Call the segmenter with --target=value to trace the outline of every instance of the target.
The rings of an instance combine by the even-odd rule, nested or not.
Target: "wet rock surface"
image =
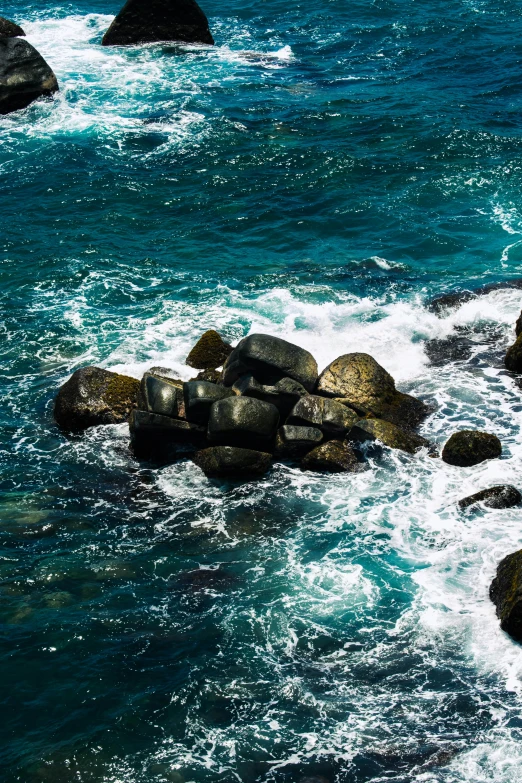
[[[502,452],[502,448],[500,440],[495,435],[479,431],[463,430],[453,434],[446,443],[442,452],[442,457],[443,461],[451,465],[462,467],[469,467],[480,463],[486,460],[493,459],[500,457]]]
[[[517,338],[513,345],[511,345],[507,352],[504,360],[506,368],[512,372],[518,373],[522,373],[522,333]]]
[[[223,386],[200,380],[187,382],[183,386],[185,413],[187,420],[206,425],[209,421],[210,411],[212,406],[216,401],[234,396],[232,390]]]
[[[349,439],[361,443],[367,441],[379,441],[384,445],[391,448],[401,450],[413,454],[424,448],[430,448],[429,441],[417,434],[412,432],[405,431],[390,422],[377,419],[363,419],[358,421],[351,429],[349,435]]]
[[[213,44],[214,40],[210,31],[206,15],[194,0],[128,0],[116,17],[105,34],[102,41],[104,46],[141,44],[145,43],[175,41],[187,43]]]
[[[332,399],[313,395],[308,395],[300,399],[292,410],[286,423],[301,426],[316,427],[331,435],[346,435],[358,418],[357,414],[345,406]]]
[[[313,356],[307,351],[282,339],[262,334],[252,334],[242,340],[230,355],[224,368],[224,385],[231,386],[243,375],[252,374],[256,380],[263,384],[272,385],[286,377],[290,378],[298,382],[309,392],[313,391],[317,380],[318,371],[316,362]]]
[[[13,22],[0,16],[0,38],[4,38],[25,36],[25,32],[20,26]]]
[[[458,502],[459,508],[464,509],[474,507],[482,503],[486,508],[496,509],[505,509],[521,505],[522,501],[522,494],[515,487],[508,485],[500,485],[485,489],[480,491],[472,495],[462,499]]]
[[[251,373],[240,378],[233,384],[232,388],[235,393],[244,396],[249,396],[269,402],[277,407],[282,418],[286,418],[290,411],[299,399],[308,394],[305,388],[298,382],[290,378],[283,378],[272,385],[260,384]]]
[[[143,377],[140,386],[140,391],[138,405],[140,409],[161,415],[176,418],[184,418],[185,414],[183,394],[183,384],[178,380],[162,377],[147,371]]]
[[[121,423],[126,421],[137,404],[140,382],[133,378],[95,367],[87,367],[76,371],[68,381],[61,387],[55,400],[54,417],[57,423],[63,430],[73,432],[81,431],[96,425]]]
[[[496,608],[496,613],[500,621],[501,628],[519,642],[522,641],[522,549],[505,557],[498,565],[496,575],[490,587],[490,597]]]
[[[207,370],[215,370],[223,365],[233,350],[232,346],[224,341],[217,331],[213,330],[207,330],[194,346],[190,352],[186,360],[186,364],[194,369]]]
[[[335,440],[331,440],[316,447],[306,454],[301,463],[303,470],[308,470],[327,473],[356,472],[359,470],[359,464],[353,448],[345,441]]]
[[[266,402],[254,398],[234,396],[214,403],[211,408],[208,426],[208,438],[212,442],[228,445],[260,447],[261,446],[270,451],[279,421],[279,413],[276,407]]]
[[[287,424],[279,428],[277,432],[275,447],[275,453],[281,457],[298,458],[303,456],[317,446],[323,441],[323,434],[320,429],[308,426],[299,426]]]
[[[23,109],[40,97],[49,97],[59,89],[57,79],[51,68],[35,48],[24,39],[16,37],[0,37],[0,115]]]
[[[254,476],[262,475],[268,471],[272,462],[272,454],[250,449],[231,446],[212,446],[196,452],[193,457],[195,464],[202,469],[207,476],[214,477],[227,476],[231,477]]]

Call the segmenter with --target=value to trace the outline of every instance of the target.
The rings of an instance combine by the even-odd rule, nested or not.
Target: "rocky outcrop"
[[[256,476],[264,474],[269,470],[272,460],[272,454],[249,449],[227,446],[214,446],[199,451],[193,456],[193,460],[204,472],[208,477],[235,477]]]
[[[522,373],[522,333],[517,338],[513,345],[511,345],[507,352],[504,360],[506,368],[512,372],[518,373]]]
[[[460,500],[458,504],[461,509],[473,507],[481,504],[488,508],[497,509],[504,509],[519,506],[522,502],[522,495],[515,487],[508,485],[500,485],[486,489]]]
[[[443,461],[451,465],[463,467],[469,467],[480,463],[486,460],[497,458],[501,456],[502,450],[501,443],[497,436],[485,432],[468,430],[463,430],[453,434],[445,444],[442,453],[442,457]]]
[[[60,389],[55,401],[54,416],[57,423],[63,430],[72,432],[84,430],[92,426],[125,422],[137,404],[140,382],[133,378],[95,367],[87,367],[76,371]]]
[[[498,565],[496,576],[493,580],[490,589],[490,597],[496,608],[496,613],[502,629],[518,641],[522,641],[522,549],[505,557]]]
[[[419,400],[396,390],[394,380],[390,374],[369,355],[364,353],[352,353],[341,356],[335,360],[321,373],[317,385],[317,394],[343,399],[343,404],[348,405],[361,415],[366,416],[369,412],[373,417],[381,418],[407,429],[414,429],[430,412],[428,406]]]
[[[106,46],[138,44],[169,41],[212,45],[214,42],[206,16],[195,0],[128,0],[118,14],[103,37],[102,45]]]
[[[350,440],[358,442],[373,441],[377,441],[390,448],[404,451],[413,454],[424,448],[430,448],[430,442],[415,433],[405,431],[388,421],[376,419],[363,419],[358,421],[351,429],[349,435]]]
[[[240,341],[229,357],[224,367],[224,385],[231,386],[243,375],[252,374],[260,384],[272,385],[286,377],[297,381],[309,392],[313,391],[317,380],[317,364],[314,358],[308,351],[279,338],[261,334],[252,334]]]
[[[208,438],[211,442],[222,445],[231,445],[262,450],[271,451],[279,420],[279,414],[277,408],[269,403],[254,398],[233,396],[227,399],[219,400],[212,405],[208,424]]]
[[[0,16],[0,38],[20,37],[24,37],[25,33],[23,29],[15,23]]]
[[[50,96],[59,89],[57,80],[51,68],[33,46],[23,39],[15,37],[0,38],[0,114],[7,114],[26,107],[38,98],[45,96]]]
[[[194,346],[190,352],[186,360],[186,364],[194,369],[207,370],[215,370],[223,365],[233,350],[232,346],[225,342],[216,330],[207,330]]]
[[[248,374],[239,378],[232,386],[233,391],[238,395],[254,397],[269,402],[277,407],[280,413],[281,418],[285,419],[291,410],[300,398],[308,394],[307,390],[298,382],[290,378],[283,378],[272,385],[263,384],[258,382],[252,374]]]
[[[351,446],[345,441],[335,440],[331,440],[316,447],[306,454],[302,461],[301,466],[304,470],[329,473],[355,472],[359,469],[358,460]]]
[[[184,399],[186,416],[187,420],[206,425],[209,420],[211,407],[216,401],[234,396],[233,391],[226,387],[204,381],[191,381],[185,383],[183,387]]]
[[[515,327],[515,332],[517,337],[519,337],[522,333],[522,310],[516,322]]]
[[[287,419],[287,424],[309,427],[315,427],[332,436],[345,436],[359,417],[355,412],[334,400],[314,395],[307,395],[297,402]]]
[[[299,426],[286,424],[278,429],[276,437],[275,452],[278,456],[285,458],[297,459],[303,456],[320,444],[323,440],[323,434],[320,429],[314,427],[304,426]]]
[[[461,306],[467,302],[490,293],[494,291],[506,289],[522,289],[522,278],[514,278],[514,279],[497,283],[489,284],[472,289],[450,292],[437,296],[427,303],[427,309],[439,315],[443,315],[447,312]]]

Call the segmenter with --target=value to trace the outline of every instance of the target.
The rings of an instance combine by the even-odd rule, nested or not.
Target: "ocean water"
[[[499,559],[522,545],[521,510],[461,513],[455,501],[494,483],[522,484],[522,391],[501,362],[521,307],[521,290],[501,288],[438,316],[425,306],[430,296],[522,277],[522,9],[512,0],[366,0],[288,3],[205,0],[215,48],[160,45],[103,50],[100,40],[119,3],[82,0],[61,4],[12,0],[1,6],[53,66],[62,90],[56,98],[0,119],[1,384],[0,475],[0,778],[3,783],[297,783],[304,775],[322,775],[331,783],[512,783],[522,778],[522,652],[500,629],[487,591]],[[460,470],[425,455],[368,452],[369,471],[356,475],[321,477],[279,464],[262,480],[240,484],[207,480],[189,460],[166,466],[137,462],[129,451],[126,425],[102,427],[68,439],[52,423],[55,392],[76,368],[92,363],[138,376],[153,364],[167,365],[189,379],[184,359],[199,334],[212,326],[233,342],[254,330],[281,336],[311,350],[322,367],[344,351],[368,351],[393,374],[399,387],[437,406],[421,431],[439,445],[458,427],[480,427],[500,435],[503,459]],[[433,346],[464,345],[459,357],[433,361]]]

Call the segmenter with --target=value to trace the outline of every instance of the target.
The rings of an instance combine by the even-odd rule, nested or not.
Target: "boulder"
[[[252,334],[242,340],[230,355],[224,367],[224,385],[231,386],[242,375],[252,374],[256,380],[263,384],[272,385],[287,377],[299,382],[308,391],[313,391],[317,380],[317,363],[311,354],[306,350],[279,338],[263,334]]]
[[[380,441],[383,445],[393,449],[401,450],[413,454],[423,448],[430,448],[430,442],[415,433],[405,431],[388,421],[376,419],[363,419],[358,421],[351,429],[349,435],[349,439],[357,442],[374,441]]]
[[[506,368],[512,372],[518,373],[522,373],[522,333],[517,338],[513,345],[511,345],[507,352],[504,360]]]
[[[359,418],[357,414],[348,408],[334,400],[314,395],[307,395],[299,400],[292,410],[287,420],[287,424],[311,427],[317,427],[326,433],[333,435],[346,435],[353,425]]]
[[[54,415],[57,424],[65,431],[81,431],[95,425],[120,423],[127,421],[132,411],[136,407],[140,385],[139,380],[92,366],[77,370],[65,384],[61,387],[55,400]]]
[[[272,454],[249,449],[229,446],[213,446],[197,452],[193,457],[195,464],[202,469],[208,477],[236,477],[261,475],[267,472],[270,467],[272,460]]]
[[[37,99],[43,96],[50,96],[58,90],[58,82],[51,68],[33,46],[23,39],[15,37],[0,38],[0,114],[6,114],[24,108]]]
[[[279,421],[279,414],[277,408],[269,403],[250,397],[233,396],[216,402],[211,406],[208,427],[208,437],[210,441],[218,444],[250,447],[267,451],[271,448]]]
[[[331,440],[316,447],[306,454],[302,461],[301,465],[304,470],[335,473],[344,472],[357,472],[359,468],[357,458],[352,448],[346,441],[335,440]]]
[[[494,435],[479,431],[463,430],[453,434],[445,444],[442,453],[442,457],[443,461],[451,465],[463,467],[469,467],[490,459],[501,457],[502,448],[500,440]]]
[[[214,44],[206,16],[195,0],[128,0],[109,27],[102,40],[103,46],[120,45],[127,45],[167,41],[174,41],[187,43]]]
[[[517,641],[522,641],[522,549],[506,556],[498,565],[496,575],[490,587],[490,597],[496,608],[496,613],[500,621],[500,627]]]
[[[183,389],[186,417],[190,421],[206,425],[209,419],[210,409],[213,403],[219,400],[234,396],[233,391],[228,388],[204,381],[191,381],[184,384]]]
[[[519,506],[522,502],[522,495],[515,487],[508,485],[500,485],[486,489],[460,500],[458,504],[461,509],[465,509],[476,505],[482,503],[485,507],[495,509],[504,509]]]
[[[300,458],[317,446],[323,441],[323,433],[317,427],[299,426],[286,424],[278,429],[276,437],[275,449],[275,453],[281,457],[294,458]]]
[[[317,386],[317,394],[335,398],[343,398],[343,404],[352,407],[357,412],[364,410],[371,413],[374,417],[381,418],[408,429],[414,429],[431,411],[423,402],[411,396],[397,391],[392,376],[367,353],[352,353],[341,356],[332,362],[320,375]]]
[[[258,382],[251,373],[240,378],[233,384],[232,388],[235,393],[239,395],[252,397],[269,402],[277,407],[280,413],[281,418],[285,419],[298,400],[308,394],[305,388],[298,382],[290,378],[283,378],[272,385],[265,385]]]
[[[5,38],[25,36],[24,30],[19,26],[13,22],[4,18],[0,17],[0,38]]]
[[[223,374],[220,370],[208,369],[199,372],[195,377],[190,379],[191,381],[202,380],[207,381],[211,383],[218,384],[222,384]]]
[[[223,365],[233,350],[232,346],[223,341],[219,333],[214,330],[207,330],[194,346],[190,352],[186,360],[186,364],[194,369],[207,370],[215,370]]]
[[[515,327],[515,332],[517,337],[521,335],[522,333],[522,310],[516,322]]]
[[[144,374],[140,386],[140,394],[138,400],[138,406],[140,409],[164,416],[175,418],[185,418],[185,411],[183,393],[183,386],[180,380],[163,377],[149,371]],[[158,370],[161,368],[154,368]]]
[[[194,423],[142,410],[136,410],[132,413],[129,424],[132,445],[136,454],[146,456],[162,456],[166,448],[182,445],[203,446],[206,441],[206,429]]]

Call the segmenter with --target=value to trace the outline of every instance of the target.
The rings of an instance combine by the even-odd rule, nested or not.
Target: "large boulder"
[[[429,407],[419,400],[396,390],[394,380],[390,374],[369,355],[364,353],[352,353],[338,357],[320,375],[317,386],[317,394],[343,399],[343,404],[348,405],[361,415],[371,415],[378,418],[382,418],[405,428],[414,429],[430,412]]]
[[[167,41],[204,44],[214,44],[206,16],[195,0],[127,0],[102,39],[102,46],[127,45]]]
[[[238,395],[254,397],[269,402],[277,407],[280,413],[281,418],[285,419],[298,400],[308,394],[307,390],[298,382],[290,378],[283,378],[272,385],[260,384],[251,373],[240,377],[232,386],[233,391]]]
[[[490,587],[490,597],[496,608],[496,613],[502,629],[518,641],[522,641],[522,549],[505,557],[498,565],[496,575]]]
[[[242,446],[267,451],[271,449],[279,421],[279,413],[276,407],[268,403],[254,398],[233,396],[227,399],[223,399],[216,402],[211,406],[208,427],[208,439],[217,444]]]
[[[207,330],[194,346],[190,352],[186,360],[186,364],[194,369],[207,370],[215,370],[223,365],[233,350],[232,346],[225,342],[216,330]]]
[[[206,441],[206,428],[194,423],[142,410],[134,410],[130,418],[129,425],[131,440],[134,451],[138,456],[153,456],[164,457],[166,451],[173,447],[186,446],[202,447]]]
[[[230,389],[216,384],[201,380],[186,382],[183,387],[185,407],[185,412],[187,420],[206,425],[208,423],[211,407],[213,403],[219,400],[234,396],[234,392]]]
[[[0,17],[0,38],[5,38],[25,36],[24,30],[19,26],[13,22],[2,17]]]
[[[505,509],[521,505],[522,501],[522,494],[515,487],[508,485],[499,485],[478,492],[459,501],[458,504],[461,509],[465,509],[471,507],[481,504],[488,508],[497,509]]]
[[[33,46],[23,39],[15,37],[0,38],[0,114],[6,114],[24,108],[37,99],[43,96],[50,96],[59,89],[57,80],[51,68]]]
[[[57,423],[63,430],[72,432],[85,430],[89,427],[104,424],[113,424],[127,421],[132,411],[136,407],[140,385],[139,380],[92,366],[77,370],[60,389],[56,398],[54,408],[54,416]]]
[[[332,440],[318,446],[307,453],[302,461],[301,466],[304,470],[329,473],[352,472],[357,472],[359,467],[357,458],[351,446],[346,441]]]
[[[242,340],[233,351],[226,362],[224,369],[224,382],[228,387],[236,382],[242,375],[251,374],[262,384],[273,385],[283,378],[287,377],[299,382],[308,391],[313,391],[317,380],[317,363],[311,354],[306,350],[279,338],[263,334],[252,334]]]
[[[323,433],[317,427],[299,426],[286,424],[278,429],[275,444],[275,452],[279,457],[295,459],[302,457],[307,453],[320,444],[323,440]]]
[[[287,424],[309,427],[317,427],[327,434],[342,436],[346,435],[359,417],[355,412],[334,400],[316,395],[307,395],[297,402],[287,419]]]
[[[272,454],[249,449],[230,446],[213,446],[196,452],[193,457],[195,464],[202,469],[208,477],[237,477],[262,475],[269,470],[272,460]]]
[[[185,418],[185,413],[183,391],[183,383],[177,379],[173,379],[168,377],[163,377],[159,374],[160,368],[153,368],[157,370],[154,374],[150,371],[144,374],[140,386],[140,394],[138,400],[138,407],[143,410],[153,413],[174,418]]]
[[[390,422],[378,419],[360,419],[351,429],[349,435],[350,440],[358,442],[373,441],[377,441],[390,448],[404,451],[413,454],[423,448],[430,448],[430,442],[413,432],[403,430]]]
[[[506,354],[505,359],[505,365],[507,369],[518,374],[522,372],[522,333],[517,338],[513,345],[511,345]]]
[[[480,463],[486,460],[497,458],[501,456],[502,450],[501,443],[497,436],[485,432],[470,430],[463,430],[452,434],[444,446],[442,453],[442,457],[443,461],[451,465],[463,467],[469,467]]]

